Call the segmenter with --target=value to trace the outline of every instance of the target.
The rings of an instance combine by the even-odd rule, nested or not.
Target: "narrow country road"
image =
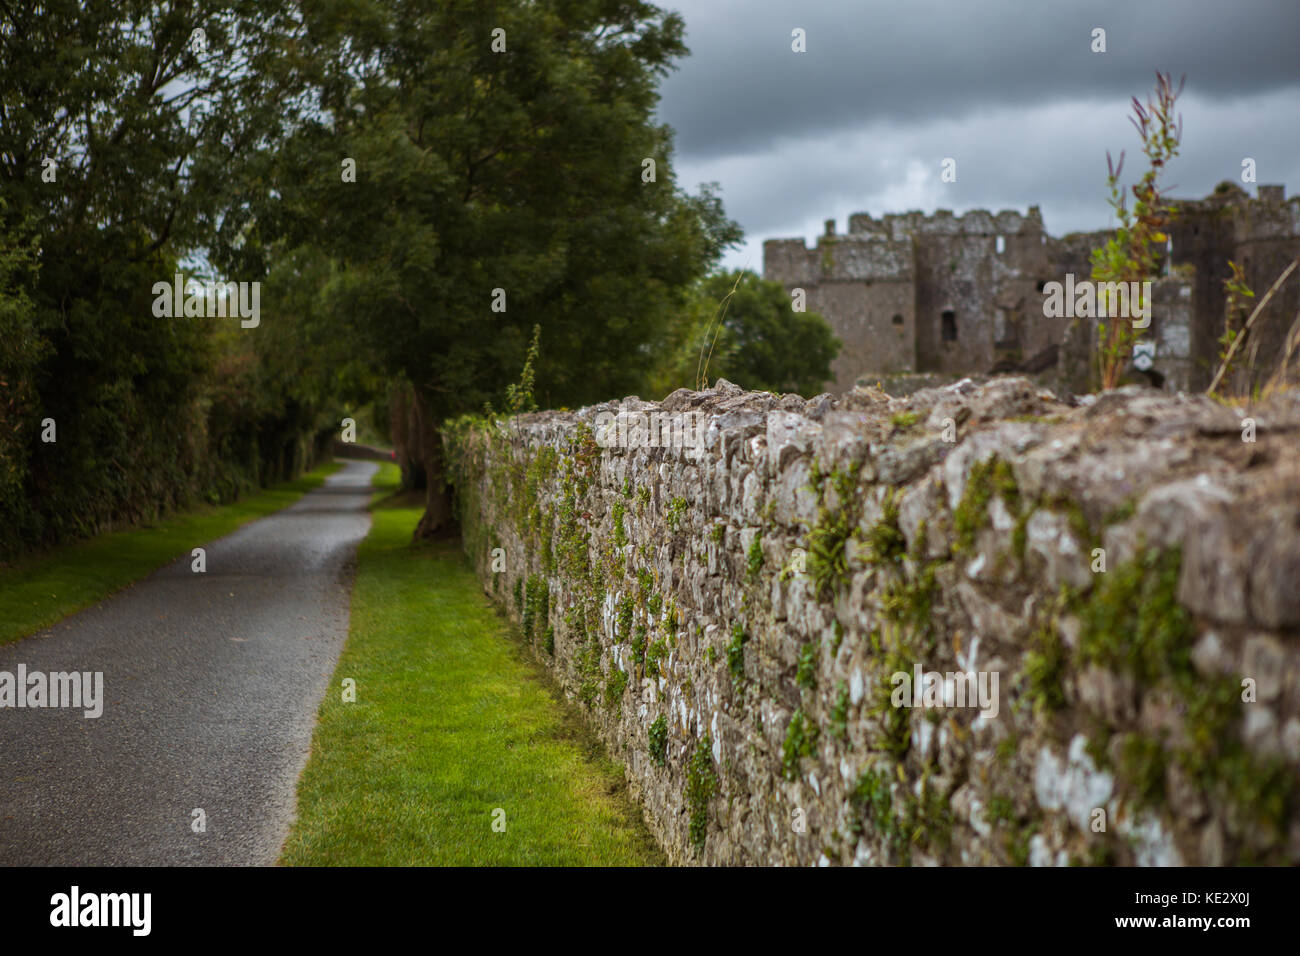
[[[103,714],[88,720],[81,709],[0,709],[0,864],[110,865],[273,864],[293,816],[296,780],[306,761],[315,717],[347,635],[352,559],[370,524],[366,506],[375,463],[351,461],[296,504],[213,542],[193,542],[206,548],[207,573],[194,573],[187,555],[113,597],[27,639],[0,648],[0,672],[103,672]],[[195,832],[196,809],[204,812],[206,832]]]

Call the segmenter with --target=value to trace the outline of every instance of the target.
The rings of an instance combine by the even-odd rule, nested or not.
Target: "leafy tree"
[[[450,0],[437,4],[343,0],[306,9],[309,34],[321,66],[321,115],[281,151],[275,191],[265,189],[247,249],[311,245],[336,263],[322,302],[345,336],[388,375],[411,384],[428,480],[428,505],[417,535],[433,534],[451,522],[436,434],[443,420],[490,403],[500,408],[524,364],[533,326],[541,326],[541,347],[534,370],[536,395],[542,404],[580,404],[627,393],[643,383],[651,352],[684,302],[684,292],[740,234],[710,190],[689,197],[673,181],[670,130],[652,121],[659,78],[684,51],[681,19],[638,0]],[[355,181],[347,181],[345,160],[355,161]]]
[[[789,296],[782,285],[746,272],[717,272],[699,282],[689,305],[678,322],[653,377],[653,395],[661,396],[678,387],[706,387],[708,380],[723,377],[747,388],[812,395],[820,392],[832,376],[830,365],[841,346],[825,319],[818,313],[792,311]]]
[[[33,375],[42,357],[43,344],[34,327],[34,307],[28,294],[35,277],[35,251],[30,245],[21,245],[4,232],[0,232],[0,515],[8,519],[0,525],[0,553],[18,548],[18,543],[34,532],[37,518],[26,497],[25,488],[31,437],[27,432],[35,424]],[[0,199],[0,219],[4,211],[4,202]]]
[[[0,234],[11,247],[36,251],[21,288],[32,309],[26,319],[8,307],[1,399],[21,446],[4,448],[7,490],[0,498],[0,525],[11,528],[21,516],[21,537],[0,537],[0,556],[33,542],[90,533],[108,524],[151,514],[201,493],[227,464],[212,460],[224,437],[210,428],[221,415],[205,389],[222,348],[211,320],[153,316],[153,283],[171,279],[181,262],[202,270],[204,248],[235,249],[249,224],[244,196],[254,169],[314,103],[303,54],[304,29],[291,0],[204,0],[190,4],[136,0],[54,0],[0,5],[0,182],[6,202],[0,213]],[[57,443],[39,441],[39,421],[55,419]],[[258,280],[264,264],[251,265],[237,280]],[[265,458],[241,462],[256,476]]]

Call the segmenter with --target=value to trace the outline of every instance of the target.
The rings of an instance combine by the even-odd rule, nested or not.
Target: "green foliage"
[[[814,592],[820,600],[829,601],[848,579],[847,541],[855,532],[860,510],[860,503],[856,495],[857,469],[835,470],[828,475],[822,473],[818,462],[814,459],[810,471],[809,485],[819,498],[818,521],[809,531],[807,569],[812,581]],[[824,482],[830,480],[838,500],[836,508],[826,506]]]
[[[868,531],[867,542],[871,562],[878,564],[898,564],[906,552],[906,541],[899,525],[899,496],[896,490],[891,489],[884,498],[882,518]]]
[[[615,547],[622,548],[629,542],[624,525],[624,520],[626,509],[624,503],[620,500],[616,500],[612,508]]]
[[[669,653],[667,642],[663,639],[657,639],[650,644],[646,651],[645,659],[647,676],[653,678],[660,676],[661,670],[660,662],[666,659]]]
[[[1139,806],[1156,808],[1165,805],[1165,777],[1168,758],[1164,748],[1161,744],[1138,733],[1127,733],[1120,739],[1119,771],[1135,796]]]
[[[1020,501],[1019,490],[1009,463],[995,456],[973,464],[968,475],[962,498],[954,512],[954,552],[967,553],[973,549],[977,532],[984,526],[988,519],[987,506],[995,493],[1002,497],[1012,515],[1019,514]]]
[[[579,679],[579,699],[588,707],[594,707],[600,693],[601,663],[602,654],[599,639],[593,635],[588,635],[576,660]]]
[[[813,312],[792,312],[790,296],[781,284],[749,273],[718,272],[706,277],[695,285],[689,303],[669,330],[659,366],[652,371],[652,393],[665,394],[679,387],[703,387],[720,376],[749,389],[815,395],[831,377],[830,364],[841,347],[823,316]]]
[[[535,634],[548,625],[549,611],[549,588],[545,578],[534,575],[529,578],[523,595],[522,626],[525,638],[531,642]]]
[[[893,687],[889,678],[894,673],[911,671],[913,662],[904,645],[904,635],[900,628],[892,627],[885,632],[874,630],[871,636],[873,650],[880,660],[879,672],[884,678],[875,682],[869,712],[879,720],[881,727],[881,735],[875,746],[901,763],[911,746],[909,712],[907,708],[894,706],[892,699]]]
[[[727,662],[729,671],[732,677],[733,686],[738,689],[744,684],[744,653],[743,649],[749,638],[741,624],[737,623],[732,628],[732,639],[727,649]]]
[[[622,699],[630,678],[627,673],[617,667],[613,667],[607,679],[604,693],[606,704],[621,707]]]
[[[668,736],[668,730],[666,718],[661,714],[653,721],[648,730],[649,748],[649,754],[654,764],[659,767],[664,767],[666,762],[666,752]]]
[[[634,603],[631,595],[625,595],[618,604],[618,635],[622,638],[628,638],[631,634],[634,609]]]
[[[36,254],[31,242],[24,244],[8,234],[0,225],[0,557],[20,550],[23,541],[36,536],[41,520],[38,508],[28,497],[28,469],[31,429],[38,426],[35,374],[49,346],[37,333],[35,308],[29,294],[35,278]],[[6,204],[0,197],[0,224],[5,221]]]
[[[915,796],[906,787],[900,789],[897,801],[891,793],[891,776],[885,768],[866,770],[860,775],[850,798],[855,809],[872,827],[873,835],[883,839],[887,848],[898,863],[905,865],[909,863],[913,845],[933,849],[945,849],[951,842],[952,817],[946,796],[924,776],[920,796]]]
[[[756,535],[751,544],[747,556],[747,574],[751,581],[757,580],[762,570],[764,558],[762,547],[761,535]]]
[[[707,838],[708,816],[708,802],[718,793],[718,781],[713,762],[711,737],[707,734],[697,742],[688,767],[686,790],[686,801],[690,814],[689,831],[691,844],[697,853],[702,852]]]
[[[670,531],[675,532],[679,530],[681,519],[687,510],[689,505],[686,499],[680,496],[674,498],[670,503],[667,511],[666,520],[667,525]]]
[[[794,712],[788,727],[782,750],[782,773],[785,779],[792,781],[798,778],[801,758],[814,755],[819,733],[818,729],[804,713],[801,707]]]
[[[908,430],[916,425],[920,419],[919,413],[911,411],[904,411],[894,414],[891,418],[891,424],[895,430],[902,431]]]
[[[685,52],[681,17],[642,3],[623,5],[581,0],[558,9],[521,0],[451,0],[436,4],[370,4],[358,18],[333,5],[311,4],[303,13],[318,70],[326,79],[322,116],[301,128],[272,164],[278,192],[252,204],[269,240],[288,247],[311,246],[338,266],[322,295],[324,312],[387,374],[414,383],[433,427],[456,414],[511,402],[506,386],[525,365],[532,329],[539,325],[546,343],[530,370],[536,402],[547,407],[583,405],[644,389],[646,365],[625,359],[658,347],[694,284],[740,236],[711,187],[689,196],[674,181],[671,132],[654,117],[658,81]],[[345,186],[319,172],[325,155],[356,158],[358,178]],[[500,26],[510,40],[505,55],[490,50],[490,32]],[[656,160],[656,182],[640,182],[644,158]]]
[[[638,665],[644,666],[646,662],[647,638],[647,628],[643,625],[639,624],[635,626],[630,644],[633,658]]]
[[[796,682],[799,686],[809,689],[815,688],[817,681],[817,672],[819,660],[819,650],[818,643],[814,640],[810,640],[803,645],[799,652],[796,673]]]
[[[333,343],[313,334],[301,289],[318,281],[307,263],[286,257],[274,263],[235,251],[252,226],[246,211],[257,169],[276,153],[305,106],[303,59],[285,54],[305,41],[305,29],[290,3],[276,0],[253,6],[222,1],[204,7],[205,56],[187,49],[194,17],[157,14],[138,4],[49,4],[8,9],[3,32],[18,41],[0,44],[0,178],[5,184],[0,217],[0,561],[37,546],[70,541],[203,502],[217,504],[301,472],[321,455],[325,431],[339,427],[339,400],[324,414],[325,396],[368,400],[374,385],[349,374],[356,367]],[[188,278],[263,282],[261,306],[276,302],[276,321],[243,330],[237,318],[154,315],[155,283],[171,283],[179,270]],[[40,441],[40,423],[48,417],[57,423],[57,443]],[[53,161],[56,181],[45,181],[46,159]]]
[[[878,770],[869,768],[861,773],[851,794],[851,801],[859,814],[864,814],[876,833],[889,836],[899,833],[893,818],[893,801],[891,795],[889,773],[883,769]]]
[[[1027,545],[1027,525],[1034,512],[1034,508],[1027,508],[1017,516],[1012,533],[1012,550],[1018,560],[1023,563],[1026,555]]]
[[[846,682],[840,682],[830,716],[831,735],[835,738],[845,742],[848,738],[848,714],[850,703],[850,695],[848,686]]]
[[[637,600],[640,605],[646,605],[652,594],[655,585],[654,576],[650,569],[642,567],[636,571],[636,576],[638,583],[638,589]]]
[[[1182,133],[1181,118],[1174,115],[1175,103],[1183,88],[1182,81],[1176,91],[1169,75],[1157,73],[1154,98],[1149,98],[1145,107],[1134,98],[1134,116],[1131,120],[1138,132],[1149,166],[1132,190],[1135,201],[1132,210],[1128,207],[1120,181],[1123,165],[1123,152],[1117,165],[1107,153],[1109,202],[1118,221],[1115,235],[1092,253],[1092,279],[1100,283],[1141,281],[1154,278],[1167,236],[1163,233],[1168,221],[1165,199],[1160,190],[1159,179],[1166,165],[1177,155]],[[1114,388],[1131,357],[1133,344],[1139,336],[1132,319],[1140,310],[1140,304],[1129,302],[1129,317],[1111,317],[1109,323],[1100,323],[1098,330],[1098,357],[1102,388]],[[1108,314],[1116,311],[1117,303],[1107,303]]]
[[[1068,655],[1054,625],[1049,622],[1038,629],[1031,639],[1030,647],[1025,660],[1025,673],[1035,712],[1040,713],[1051,713],[1065,707],[1064,679],[1068,663]]]
[[[1241,863],[1274,860],[1296,800],[1295,780],[1280,759],[1254,755],[1241,740],[1242,690],[1233,677],[1207,678],[1197,672],[1190,659],[1196,631],[1190,615],[1177,599],[1181,557],[1179,549],[1158,550],[1141,548],[1133,559],[1103,574],[1090,596],[1073,598],[1072,609],[1081,623],[1076,659],[1079,665],[1093,664],[1133,677],[1142,691],[1156,687],[1173,694],[1183,715],[1183,744],[1175,748],[1147,738],[1132,735],[1121,740],[1120,781],[1139,801],[1160,802],[1166,766],[1175,760],[1188,779],[1209,798],[1227,805],[1234,832],[1242,841],[1239,850]]]
[[[512,415],[536,411],[538,407],[534,396],[535,366],[539,354],[541,325],[534,325],[531,343],[526,355],[519,383],[508,385],[506,389],[505,406],[508,413]]]
[[[817,524],[809,531],[808,542],[807,568],[812,580],[814,592],[822,601],[831,600],[838,589],[846,583],[849,574],[846,550],[847,541],[853,529],[849,514],[843,508],[833,513],[822,507]]]
[[[1079,655],[1082,662],[1095,664],[1132,675],[1144,683],[1152,682],[1168,671],[1186,672],[1189,668],[1191,642],[1194,632],[1190,615],[1178,600],[1177,591],[1181,554],[1177,549],[1158,551],[1143,549],[1136,558],[1100,576],[1093,595],[1081,608],[1080,619]]]
[[[883,590],[881,598],[881,613],[885,620],[925,640],[929,639],[933,632],[932,612],[934,600],[938,590],[935,567],[931,562],[920,567],[912,578],[901,576],[887,585]]]
[[[1243,267],[1237,262],[1228,260],[1230,275],[1224,278],[1222,282],[1226,304],[1224,333],[1219,337],[1221,369],[1219,373],[1224,382],[1230,381],[1236,362],[1242,355],[1239,344],[1234,348],[1237,337],[1245,333],[1244,324],[1250,310],[1250,300],[1256,295],[1247,282]]]

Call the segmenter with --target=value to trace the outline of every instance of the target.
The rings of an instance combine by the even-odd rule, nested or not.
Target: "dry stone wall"
[[[1287,393],[1251,410],[1132,388],[1067,406],[1022,378],[926,389],[900,399],[861,387],[836,400],[746,392],[723,381],[711,390],[462,427],[453,443],[467,550],[483,581],[621,761],[651,827],[674,862],[685,864],[1208,864],[1300,862],[1297,805],[1300,733],[1300,396]],[[700,447],[655,446],[636,428],[608,448],[610,414],[622,411],[698,422]]]

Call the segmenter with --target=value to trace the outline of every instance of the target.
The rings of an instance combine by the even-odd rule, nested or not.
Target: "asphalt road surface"
[[[82,709],[0,709],[0,864],[102,865],[273,864],[293,818],[296,781],[306,761],[317,708],[330,683],[348,628],[351,569],[357,545],[368,530],[368,483],[378,466],[353,460],[294,505],[213,542],[194,542],[206,548],[207,573],[193,573],[189,556],[165,567],[113,597],[25,640],[0,648],[0,672],[103,672],[103,714],[89,719]]]

